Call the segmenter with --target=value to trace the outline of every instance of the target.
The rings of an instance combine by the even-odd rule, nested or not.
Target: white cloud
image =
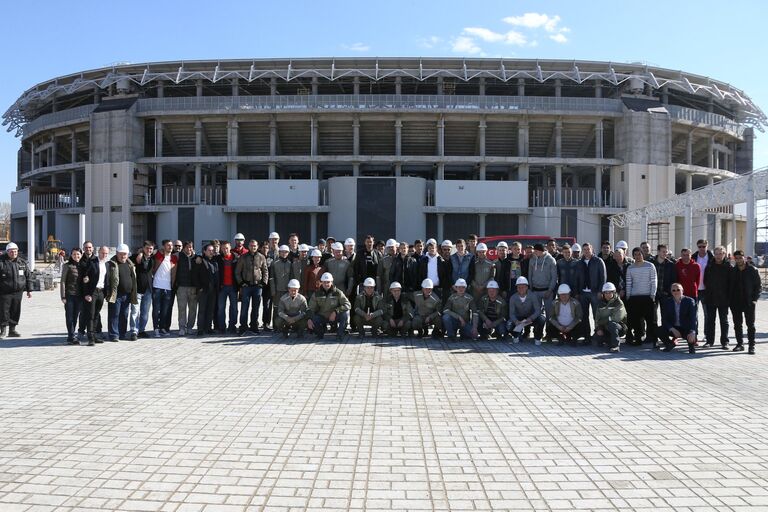
[[[452,42],[452,52],[459,53],[467,55],[476,55],[482,53],[482,49],[475,44],[475,40],[473,38],[465,36],[457,36]]]
[[[426,48],[431,49],[441,44],[443,41],[442,37],[434,36],[435,35],[424,38],[419,38],[418,42],[422,47]]]
[[[351,45],[342,45],[342,49],[343,48],[350,51],[359,52],[366,52],[370,50],[370,46],[360,42],[356,42]]]
[[[550,35],[549,38],[557,43],[558,43],[562,44],[567,42],[568,40],[566,36],[561,32],[553,35]]]
[[[558,23],[562,20],[558,15],[550,16],[546,14],[531,12],[518,16],[511,16],[503,18],[503,21],[514,26],[519,26],[534,29],[543,28],[548,32],[556,32]]]
[[[489,42],[499,42],[505,40],[505,35],[500,33],[495,32],[489,29],[480,27],[469,27],[464,29],[464,33],[470,36],[474,36],[478,37],[484,41]]]
[[[506,42],[513,45],[523,46],[527,44],[527,37],[523,34],[519,32],[515,31],[510,31],[505,34],[506,38]]]

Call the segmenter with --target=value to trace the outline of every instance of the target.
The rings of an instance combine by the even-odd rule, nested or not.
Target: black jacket
[[[14,260],[10,260],[7,253],[0,256],[0,294],[10,294],[24,291],[31,292],[30,274],[28,265],[25,259],[18,257]]]
[[[404,291],[409,292],[415,291],[421,288],[421,283],[418,279],[418,263],[416,259],[409,255],[403,256],[399,254],[393,258],[389,274],[389,283],[397,281],[402,285]]]
[[[615,259],[611,258],[606,264],[606,272],[607,282],[613,283],[616,287],[617,293],[622,291],[625,289],[626,275],[626,270],[630,263],[625,259],[621,265],[618,264]]]
[[[202,293],[210,293],[217,292],[219,287],[220,276],[219,278],[220,271],[218,263],[215,258],[210,260],[204,257],[200,257],[199,262],[196,261],[193,272],[193,278],[199,292]]]
[[[438,276],[440,280],[439,288],[445,290],[450,290],[453,284],[451,281],[451,269],[450,262],[446,262],[439,254],[438,257],[437,264]],[[419,261],[418,266],[418,278],[419,284],[428,277],[428,268],[429,256],[424,254]]]
[[[749,305],[759,299],[762,285],[760,276],[757,268],[747,263],[743,270],[734,267],[732,276],[733,280],[731,308],[737,310],[743,310]]]
[[[197,286],[193,279],[193,270],[195,266],[195,261],[196,255],[188,256],[183,251],[177,254],[178,259],[176,269],[175,287],[192,287]]]
[[[355,257],[353,263],[353,274],[356,285],[362,283],[368,276],[376,279],[379,262],[379,253],[374,249],[370,251],[374,268],[371,276],[367,271],[367,256],[368,252],[363,248]]]
[[[705,270],[703,280],[706,290],[706,302],[720,306],[728,306],[731,300],[732,288],[732,277],[734,269],[726,259],[720,265],[713,259],[709,260]]]
[[[148,257],[142,256],[141,262],[137,264],[137,259],[138,253],[130,257],[131,261],[134,263],[137,281],[137,293],[143,294],[149,291],[151,293],[152,289],[153,275],[153,256]]]
[[[100,276],[99,273],[100,270],[98,256],[88,261],[85,267],[84,272],[80,274],[80,280],[81,278],[83,296],[91,296],[94,292]],[[106,287],[106,267],[105,269],[104,283]]]
[[[658,301],[664,298],[671,297],[671,285],[677,281],[677,268],[673,260],[668,258],[659,263],[656,257],[655,257],[650,260],[656,270],[658,280],[656,297]]]

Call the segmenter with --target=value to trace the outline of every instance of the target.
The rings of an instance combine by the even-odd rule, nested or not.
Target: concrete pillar
[[[228,133],[227,131],[228,139],[228,157],[236,157],[238,154],[239,148],[238,150],[239,128],[238,121],[235,119],[230,119],[228,122]]]
[[[74,170],[70,172],[70,196],[71,198],[70,203],[72,207],[77,206],[77,176]]]
[[[732,248],[732,252],[738,249],[740,249],[737,244],[738,244],[737,225],[736,215],[733,213],[731,220],[731,230]]]
[[[161,119],[156,119],[155,124],[155,157],[163,157],[163,123]]]
[[[647,214],[642,216],[641,224],[640,229],[641,227],[641,232],[640,236],[641,242],[643,241],[647,241],[648,239],[648,218]]]
[[[124,223],[122,222],[118,222],[117,225],[117,243],[116,245],[118,246],[124,243]]]
[[[714,136],[710,136],[708,139],[707,143],[708,155],[708,161],[707,165],[710,169],[714,167]]]
[[[58,187],[58,176],[56,173],[52,173],[50,176],[51,187],[54,188]]]
[[[555,168],[555,176],[556,180],[555,191],[555,206],[561,206],[562,202],[562,176],[563,166],[557,165]]]
[[[693,189],[692,182],[693,174],[691,173],[686,173],[685,180],[685,191],[690,193]]]
[[[443,162],[439,162],[437,166],[437,179],[440,180],[444,180],[445,178],[444,177],[445,165]]]
[[[157,97],[159,98],[163,98],[164,96],[164,81],[162,80],[158,80],[157,85]]]
[[[686,155],[686,163],[689,165],[693,165],[693,131],[690,131],[687,136]]]
[[[554,132],[555,144],[555,157],[560,158],[562,157],[562,135],[563,125],[562,120],[558,119],[555,124]]]
[[[756,193],[754,185],[754,177],[750,176],[748,184],[746,206],[747,210],[746,215],[746,221],[745,244],[744,252],[746,256],[754,256],[755,250],[756,222],[757,221],[755,209],[756,203]]]
[[[518,96],[525,96],[525,79],[521,78],[520,77],[517,81],[518,92],[517,93]]]
[[[274,212],[269,212],[268,214],[269,233],[275,232],[276,228],[276,213]]]
[[[310,179],[314,180],[317,179],[318,173],[318,163],[313,161],[310,165]]]
[[[314,96],[318,95],[318,79],[316,76],[311,78],[311,94]]]
[[[562,89],[562,85],[561,78],[560,80],[559,78],[555,80],[555,97],[561,97]]]
[[[487,164],[483,163],[479,163],[479,179],[480,181],[484,181],[486,180],[486,176]]]
[[[398,77],[395,77],[395,94],[397,95],[401,95],[402,91],[402,79],[400,76],[396,76]]]
[[[479,80],[479,96],[485,96],[485,89],[486,85],[485,81],[485,77],[480,77]]]
[[[49,166],[53,166],[57,165],[57,145],[55,136],[52,135],[50,138],[50,152],[51,156],[49,160]]]
[[[198,97],[202,97],[203,95],[203,83],[202,79],[197,79],[196,82],[196,96]]]
[[[35,241],[36,241],[35,234],[35,207],[33,202],[29,202],[27,206],[27,236],[28,244],[27,255],[29,270],[33,271],[35,267],[36,252]]]
[[[518,180],[521,181],[528,181],[529,179],[529,165],[527,164],[520,164],[518,168]]]
[[[277,95],[277,78],[275,77],[271,77],[270,80],[270,95],[273,96]]]
[[[269,126],[270,130],[270,156],[277,156],[277,145],[278,137],[277,128],[277,124],[276,120],[273,115],[270,120]]]
[[[355,176],[359,176],[360,174],[360,163],[358,162],[353,162],[352,167],[352,175]]]
[[[82,213],[78,215],[78,233],[79,247],[82,248],[86,240],[86,214]]]
[[[603,158],[604,152],[604,132],[603,121],[601,120],[596,123],[595,128],[595,158]]]
[[[486,157],[486,130],[487,126],[485,117],[483,116],[480,121],[478,127],[478,141],[479,157]]]
[[[437,231],[436,236],[437,242],[439,245],[444,238],[444,214],[438,212],[436,221],[437,227],[436,226]]]
[[[707,184],[708,186],[712,186],[714,183],[714,176],[710,175],[707,178]]]
[[[203,127],[201,119],[196,119],[194,127],[195,129],[195,156],[202,156],[203,138]]]
[[[444,118],[442,115],[438,118],[437,125],[437,156],[444,156],[444,135],[445,123]]]
[[[163,165],[156,165],[156,177],[155,200],[155,204],[163,204]]]
[[[718,169],[722,168],[720,166],[720,157],[721,153],[719,150],[715,149],[714,154],[714,168]]]
[[[480,213],[479,215],[478,230],[478,236],[482,237],[486,236],[486,214],[484,213]]]
[[[401,177],[402,175],[402,165],[400,162],[396,162],[394,169],[396,178],[397,177]]]
[[[269,163],[268,166],[268,179],[272,180],[276,179],[276,164],[274,163]]]
[[[317,233],[317,213],[313,211],[310,215],[310,243],[312,244],[316,243],[318,238]]]
[[[355,115],[353,119],[353,155],[358,156],[360,153],[360,123],[359,116]]]
[[[313,114],[310,118],[311,138],[311,155],[315,157],[318,153],[318,123],[316,118]]]
[[[93,103],[97,105],[100,103],[101,97],[101,91],[98,85],[94,85],[94,99]]]
[[[601,207],[606,206],[605,201],[603,201],[602,178],[602,174],[603,168],[600,166],[596,166],[595,171],[595,190],[596,206]]]
[[[527,119],[522,121],[518,125],[518,156],[523,157],[528,157],[528,147],[529,129],[529,125]]]
[[[30,148],[31,160],[30,169],[31,171],[36,169],[35,147],[35,145],[34,140],[30,140]]]
[[[665,85],[661,87],[661,98],[662,104],[668,104],[669,100],[668,87],[669,86]]]
[[[685,248],[689,248],[693,252],[691,243],[692,233],[692,228],[693,208],[689,205],[685,208],[684,217],[684,225],[683,246],[679,249]]]
[[[443,95],[444,93],[444,80],[442,76],[438,76],[437,79],[437,95]]]
[[[395,121],[395,156],[401,156],[402,152],[402,120],[398,117]]]
[[[353,80],[353,94],[357,97],[360,93],[360,80],[359,76],[355,76]]]
[[[232,83],[231,94],[234,98],[235,97],[239,96],[239,78],[236,77],[232,79]]]
[[[595,98],[601,98],[602,96],[602,85],[601,80],[597,79],[594,84],[594,94]]]
[[[195,203],[200,204],[202,199],[202,164],[195,164],[194,169],[194,199]]]
[[[77,147],[76,132],[73,128],[70,133],[70,143],[71,141],[70,150],[71,156],[70,158],[72,163],[77,163]]]
[[[615,239],[615,226],[613,222],[609,222],[608,227],[608,239],[612,245]],[[595,255],[596,254],[600,252],[599,248],[593,246],[594,250]]]

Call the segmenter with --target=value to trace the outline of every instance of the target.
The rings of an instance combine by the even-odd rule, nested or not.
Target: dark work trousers
[[[218,293],[214,290],[203,290],[198,292],[198,316],[197,320],[198,328],[198,335],[207,334],[211,332],[211,325],[215,318],[216,306],[216,300]]]
[[[708,344],[714,345],[715,337],[715,326],[718,316],[720,323],[720,340],[721,346],[725,347],[729,344],[728,335],[729,331],[728,314],[728,306],[713,304],[713,300],[709,299],[703,305],[705,312],[705,323],[704,327],[705,339]]]
[[[746,322],[747,328],[747,336],[750,349],[755,346],[755,311],[756,305],[751,302],[749,304],[742,307],[734,308],[731,309],[733,317],[734,328],[737,345],[743,345],[743,322]]]
[[[634,296],[627,299],[626,304],[628,312],[628,324],[627,343],[635,342],[640,343],[643,337],[647,335],[646,341],[650,341],[653,344],[656,340],[656,316],[655,312],[656,306],[652,297],[648,296]]]
[[[103,289],[96,288],[92,295],[92,300],[88,302],[84,300],[83,312],[85,313],[87,320],[89,338],[93,338],[97,334],[101,333],[101,312],[104,301]]]
[[[93,332],[94,334],[102,332],[102,323],[100,314],[97,314],[95,320],[95,326],[93,331],[91,331],[91,327],[90,323],[93,316],[93,310],[94,302],[88,303],[85,300],[83,296],[82,298],[83,302],[81,307],[79,319],[78,334],[83,335],[88,331],[89,332]],[[99,290],[98,294],[101,294],[102,300],[102,306],[103,304],[103,294],[101,290]],[[96,292],[94,292],[94,301],[95,301]],[[101,309],[99,305],[98,312],[100,313]]]
[[[264,327],[270,327],[272,323],[272,296],[268,293],[262,293],[263,310],[262,311],[262,323]]]
[[[77,327],[77,322],[81,312],[84,301],[80,295],[66,295],[65,316],[68,338],[73,339],[75,335]]]
[[[24,291],[5,294],[0,294],[0,326],[4,327],[9,326],[10,329],[15,329],[15,326],[19,323],[21,308],[21,303]]]

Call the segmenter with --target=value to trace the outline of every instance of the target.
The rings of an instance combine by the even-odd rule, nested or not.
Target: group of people
[[[62,267],[60,292],[65,311],[67,343],[74,344],[170,336],[172,307],[177,307],[178,335],[257,334],[263,329],[302,336],[308,331],[322,339],[329,329],[340,339],[348,332],[406,337],[510,339],[514,344],[533,336],[534,343],[598,343],[617,353],[622,342],[672,351],[679,342],[693,354],[698,346],[715,346],[715,321],[720,323],[720,347],[729,349],[728,310],[733,320],[737,351],[744,351],[743,323],[747,326],[748,353],[755,352],[755,308],[762,289],[758,270],[737,250],[730,259],[722,246],[710,251],[706,240],[698,240],[696,252],[684,247],[676,260],[662,243],[654,256],[645,242],[628,253],[627,242],[603,243],[598,252],[590,243],[558,246],[555,241],[524,247],[519,243],[497,242],[495,259],[489,259],[488,247],[474,235],[455,241],[377,242],[369,235],[359,247],[355,240],[320,239],[314,248],[301,243],[295,233],[281,246],[279,233],[271,233],[267,242],[249,241],[239,232],[233,242],[213,240],[198,252],[192,242],[164,240],[158,248],[149,240],[132,253],[127,245],[120,245],[111,259],[108,246],[96,248],[91,241],[72,249]],[[17,336],[22,292],[29,291],[29,270],[13,243],[0,260],[0,336]],[[704,314],[704,338],[699,341],[698,310],[700,303]],[[108,311],[106,333],[101,324],[101,311],[106,301]],[[152,331],[147,331],[151,313]]]

